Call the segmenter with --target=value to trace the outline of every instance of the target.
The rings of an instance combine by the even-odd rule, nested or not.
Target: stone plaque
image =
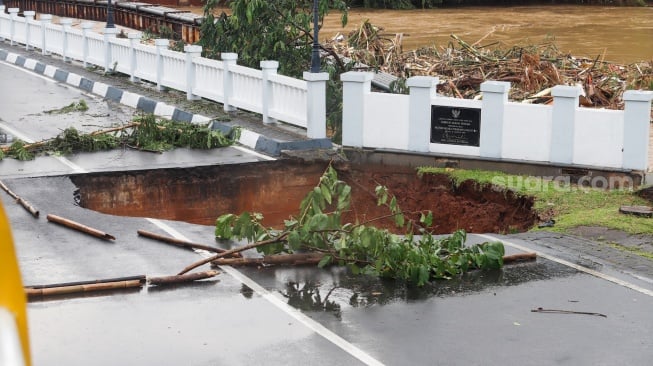
[[[432,105],[431,118],[431,143],[471,146],[479,147],[480,137],[481,108],[470,108],[443,106]]]

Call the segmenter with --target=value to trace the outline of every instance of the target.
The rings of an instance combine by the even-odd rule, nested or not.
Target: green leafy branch
[[[299,214],[285,221],[282,229],[269,228],[262,225],[263,214],[258,213],[224,214],[216,220],[215,236],[222,239],[246,239],[250,244],[203,260],[186,267],[180,274],[185,273],[199,266],[240,251],[255,248],[264,255],[310,251],[325,253],[317,266],[322,267],[330,264],[347,265],[354,274],[362,273],[404,280],[422,287],[430,279],[448,279],[473,269],[489,269],[502,268],[504,248],[501,242],[489,242],[465,247],[466,233],[460,230],[447,237],[436,237],[422,228],[420,236],[412,234],[414,225],[431,226],[432,214],[428,211],[422,212],[418,223],[406,218],[394,198],[385,187],[376,187],[377,204],[386,206],[397,227],[406,229],[406,235],[397,235],[369,225],[375,218],[362,222],[342,223],[342,214],[349,210],[351,199],[351,187],[339,179],[334,168],[330,165],[321,177],[319,183],[305,196],[300,205]]]

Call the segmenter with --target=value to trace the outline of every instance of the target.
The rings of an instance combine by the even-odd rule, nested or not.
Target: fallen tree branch
[[[107,233],[90,227],[74,221],[52,214],[47,214],[47,220],[78,231],[103,239],[108,240],[115,240],[115,237]]]
[[[601,313],[593,312],[589,312],[573,311],[569,310],[549,309],[544,309],[540,307],[536,308],[538,309],[532,309],[531,312],[546,313],[568,314],[590,315],[594,316],[598,316],[607,318],[607,315]]]
[[[285,238],[289,234],[285,233],[277,237],[262,241],[250,244],[240,247],[228,250],[222,253],[217,254],[213,256],[196,262],[188,266],[178,273],[178,275],[182,275],[198,267],[213,261],[220,258],[224,258],[236,253],[262,246],[267,245],[285,240]]]
[[[222,253],[226,251],[225,249],[213,247],[206,245],[191,242],[171,237],[158,234],[143,230],[137,230],[137,233],[141,236],[160,241],[169,244],[185,248],[196,249],[200,249],[212,252],[218,253]],[[242,257],[241,253],[235,253],[230,257]]]
[[[323,253],[298,253],[292,254],[270,255],[258,258],[220,258],[210,263],[217,265],[246,266],[278,265],[314,265],[318,264],[325,254]]]
[[[59,283],[50,284],[44,285],[35,285],[25,286],[25,288],[34,289],[41,289],[59,287],[77,286],[82,285],[97,284],[115,282],[128,281],[137,280],[145,283],[146,279],[146,275],[138,275],[134,276],[120,277],[115,278],[103,279],[92,280],[71,282]]]
[[[210,270],[208,271],[200,272],[183,275],[178,275],[158,277],[152,277],[147,280],[152,285],[165,285],[181,283],[211,278],[219,274],[221,272],[214,270]]]
[[[0,182],[0,187],[4,190],[13,198],[14,198],[16,203],[17,203],[27,210],[33,217],[38,218],[39,216],[39,210],[35,209],[31,204],[16,194],[12,191],[1,181]]]

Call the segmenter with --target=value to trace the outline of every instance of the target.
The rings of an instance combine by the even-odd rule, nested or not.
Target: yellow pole
[[[27,324],[26,301],[26,296],[23,287],[13,243],[12,237],[8,221],[3,208],[0,203],[0,306],[6,308],[9,312],[15,316],[17,326],[21,343],[24,359],[27,365],[31,365],[28,331]]]

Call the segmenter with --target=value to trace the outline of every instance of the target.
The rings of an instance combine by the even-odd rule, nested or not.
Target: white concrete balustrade
[[[22,44],[27,49],[40,49],[43,55],[52,54],[60,55],[66,61],[74,60],[82,62],[85,67],[93,65],[103,68],[107,71],[115,71],[129,75],[132,82],[143,80],[156,84],[159,91],[168,88],[186,92],[189,100],[204,98],[224,104],[224,111],[232,111],[237,108],[262,114],[263,123],[279,121],[306,128],[308,138],[326,138],[326,73],[305,73],[304,81],[277,74],[278,63],[274,61],[262,61],[260,70],[237,65],[237,53],[223,53],[221,61],[202,58],[200,46],[186,46],[185,53],[168,50],[168,40],[158,38],[153,46],[139,43],[141,33],[129,33],[126,39],[116,37],[118,31],[115,27],[106,29],[103,35],[91,32],[92,23],[81,23],[81,29],[72,29],[70,19],[61,19],[59,24],[53,24],[51,15],[41,14],[36,21],[34,11],[24,11],[24,17],[18,15],[19,9],[11,7],[6,15],[4,6],[0,4],[0,41],[7,39],[12,44]]]
[[[354,147],[403,150],[516,161],[537,162],[642,171],[647,172],[653,169],[649,162],[650,115],[653,92],[628,90],[624,93],[625,109],[621,111],[578,107],[581,88],[574,86],[555,86],[552,91],[554,101],[552,106],[509,102],[508,97],[510,86],[508,82],[488,81],[481,83],[482,101],[451,98],[436,95],[435,88],[439,78],[421,76],[409,78],[406,83],[410,88],[410,95],[399,95],[370,92],[371,73],[349,72],[340,76],[343,83],[343,145]],[[432,106],[480,109],[480,134],[478,146],[435,143],[431,142],[431,114]]]

